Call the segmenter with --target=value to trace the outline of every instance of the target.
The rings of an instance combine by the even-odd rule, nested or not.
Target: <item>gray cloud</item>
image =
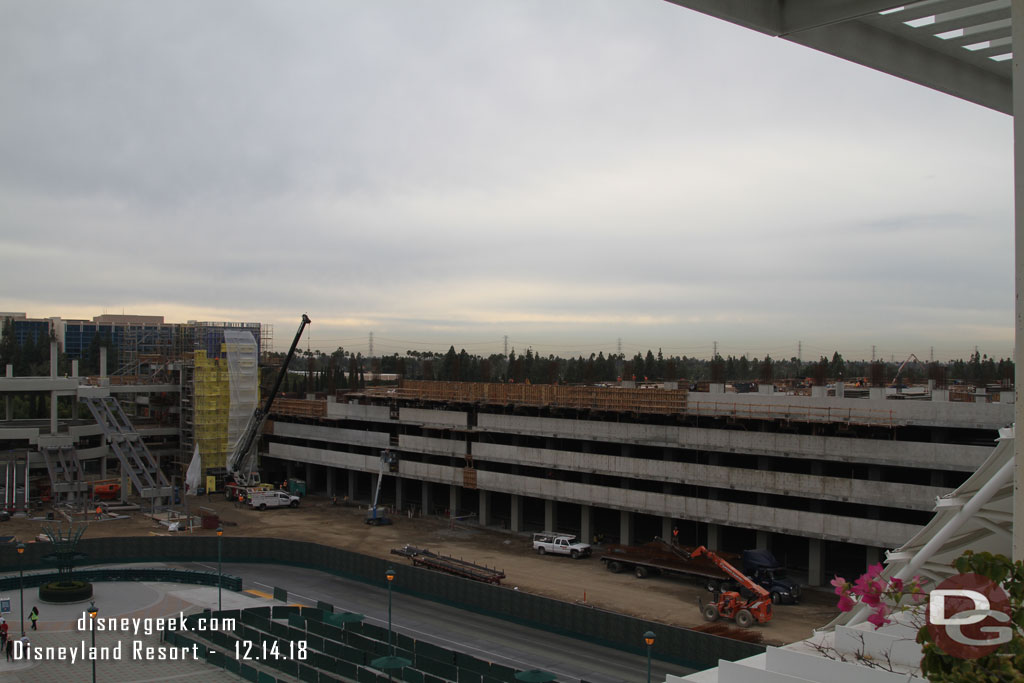
[[[326,344],[367,335],[435,343],[492,343],[506,334],[553,348],[625,338],[654,347],[702,349],[714,339],[757,351],[818,339],[822,347],[866,349],[872,344],[972,348],[976,342],[1008,355],[1012,341],[1012,172],[1010,119],[844,62],[714,21],[665,3],[582,0],[493,4],[466,0],[349,2],[24,3],[0,0],[0,87],[8,104],[0,113],[0,308],[38,315],[95,315],[104,307],[178,318],[255,318],[289,330],[302,310],[321,322],[312,333]]]

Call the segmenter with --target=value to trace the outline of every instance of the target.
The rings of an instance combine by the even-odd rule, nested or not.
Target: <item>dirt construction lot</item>
[[[632,573],[612,574],[597,558],[602,554],[599,546],[592,557],[576,561],[564,556],[536,555],[527,536],[460,525],[452,529],[446,519],[396,517],[392,526],[372,527],[364,523],[365,509],[332,504],[328,499],[309,495],[296,510],[284,508],[260,511],[239,507],[215,494],[210,498],[189,498],[190,511],[195,515],[200,507],[216,509],[222,520],[226,535],[265,536],[317,542],[373,556],[393,558],[396,569],[412,561],[390,554],[390,550],[407,544],[503,570],[506,576],[501,585],[540,595],[573,602],[586,602],[592,606],[676,626],[695,627],[704,625],[697,606],[698,598],[707,601],[710,594],[695,582],[669,577],[635,578]],[[799,605],[775,605],[775,618],[765,626],[754,626],[768,644],[784,644],[810,636],[812,629],[830,621],[836,615],[834,595],[823,591],[808,591]],[[136,536],[168,533],[167,528],[141,513],[133,513],[129,519],[93,521],[83,537]],[[0,535],[14,535],[26,542],[36,537],[45,522],[16,518],[0,526]],[[196,527],[192,534],[212,535],[216,532]]]

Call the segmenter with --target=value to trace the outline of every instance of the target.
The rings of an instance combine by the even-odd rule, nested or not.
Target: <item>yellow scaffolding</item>
[[[230,395],[230,378],[226,360],[219,358],[208,358],[205,350],[196,350],[194,362],[194,437],[201,454],[203,472],[208,468],[220,468],[225,466],[227,456]]]

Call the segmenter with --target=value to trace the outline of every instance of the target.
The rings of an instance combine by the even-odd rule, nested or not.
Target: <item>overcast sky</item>
[[[714,341],[722,354],[762,356],[815,358],[837,349],[849,358],[905,356],[965,357],[974,350],[1009,357],[1013,343],[1012,117],[658,0],[366,0],[112,2],[0,1],[0,310],[86,319],[105,312],[163,315],[167,321],[224,320],[273,323],[277,347],[288,346],[303,312],[312,317],[311,348],[366,350],[371,331],[375,354],[454,346],[485,355],[509,347],[565,355],[616,350],[710,356]]]

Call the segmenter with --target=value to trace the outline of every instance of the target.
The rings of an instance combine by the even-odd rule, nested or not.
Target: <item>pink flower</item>
[[[891,623],[891,620],[886,617],[889,613],[889,608],[884,604],[880,604],[876,610],[867,619],[870,623],[874,624],[876,629],[877,629],[886,624]]]
[[[856,603],[850,596],[845,594],[840,597],[837,607],[840,611],[845,612],[852,610]]]
[[[882,605],[880,596],[874,593],[865,593],[862,597],[862,602],[872,607],[878,607],[881,603]]]
[[[900,579],[895,577],[890,580],[890,585],[892,589],[898,593],[902,592],[904,588],[904,582]]]
[[[886,584],[882,581],[875,579],[870,573],[866,573],[855,581],[853,587],[852,592],[857,595],[864,596],[872,595],[877,596],[881,594],[885,589]]]
[[[848,594],[851,585],[843,577],[836,576],[830,583],[834,588],[835,594],[842,596]]]
[[[877,564],[869,566],[865,575],[869,577],[876,577],[881,575],[883,571],[883,566],[881,563],[877,563]]]

